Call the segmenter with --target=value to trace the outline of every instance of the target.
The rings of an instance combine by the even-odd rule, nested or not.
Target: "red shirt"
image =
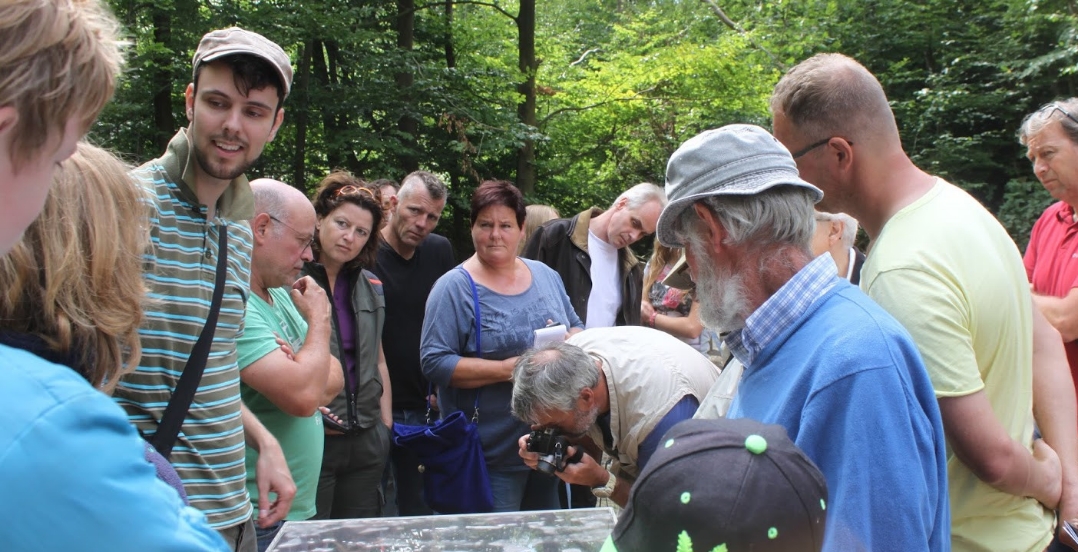
[[[1030,241],[1024,257],[1024,264],[1034,292],[1038,294],[1059,297],[1065,297],[1073,287],[1078,287],[1078,224],[1074,220],[1074,211],[1067,203],[1057,202],[1045,210],[1032,229]],[[1064,343],[1073,378],[1078,386],[1078,342],[1073,341]]]

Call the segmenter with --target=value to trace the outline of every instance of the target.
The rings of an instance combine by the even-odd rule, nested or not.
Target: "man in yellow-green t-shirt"
[[[861,222],[872,242],[862,271],[861,288],[906,327],[913,337],[930,375],[947,434],[952,546],[955,551],[1042,551],[1052,540],[1057,505],[1067,518],[1078,515],[1078,431],[1075,424],[1075,399],[1071,389],[1058,383],[1070,377],[1061,345],[1039,339],[1052,329],[1033,308],[1019,251],[1002,227],[978,202],[962,190],[917,168],[903,151],[894,118],[882,87],[872,74],[855,61],[842,55],[822,54],[801,63],[780,80],[771,99],[775,136],[792,151],[802,177],[825,191],[819,209],[849,213]],[[1033,439],[1034,401],[1044,439]]]

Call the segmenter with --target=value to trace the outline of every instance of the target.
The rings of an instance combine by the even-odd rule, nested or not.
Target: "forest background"
[[[274,177],[310,192],[332,168],[344,168],[366,179],[399,178],[419,168],[443,175],[450,187],[450,201],[438,231],[450,237],[461,259],[472,250],[468,217],[470,195],[480,181],[493,178],[515,181],[530,203],[548,203],[567,217],[593,204],[605,207],[623,190],[643,180],[663,185],[666,160],[681,143],[701,131],[732,123],[753,123],[769,128],[768,97],[786,69],[817,52],[840,52],[856,58],[879,77],[895,111],[906,151],[919,166],[968,190],[994,212],[1024,251],[1033,221],[1052,200],[1035,179],[1014,134],[1024,116],[1050,100],[1074,95],[1078,65],[1078,2],[1053,0],[926,0],[915,2],[876,0],[460,0],[108,0],[131,40],[129,65],[117,94],[92,131],[92,139],[138,164],[161,154],[171,136],[186,123],[182,102],[195,46],[206,31],[235,24],[259,32],[283,46],[292,58],[296,74],[282,130],[247,175]]]

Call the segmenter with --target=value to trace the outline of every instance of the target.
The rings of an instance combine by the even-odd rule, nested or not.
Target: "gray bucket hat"
[[[209,62],[228,55],[241,54],[253,55],[266,61],[274,68],[281,80],[284,98],[288,96],[292,84],[293,72],[289,57],[280,46],[261,35],[238,27],[210,31],[202,38],[194,56],[192,65],[193,79],[200,64]]]
[[[669,247],[684,247],[675,236],[675,223],[683,211],[699,199],[715,195],[753,195],[779,185],[799,186],[811,190],[817,203],[823,196],[823,192],[800,178],[795,162],[786,148],[766,130],[755,125],[736,124],[706,131],[686,141],[674,153],[667,164],[665,191],[669,200],[658,220],[656,234],[660,242]]]

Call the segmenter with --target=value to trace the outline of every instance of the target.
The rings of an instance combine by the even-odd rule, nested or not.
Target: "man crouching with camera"
[[[691,417],[717,377],[718,371],[711,362],[692,347],[664,332],[636,326],[589,329],[574,335],[565,342],[551,344],[525,352],[517,361],[513,376],[512,412],[518,418],[532,424],[535,431],[518,439],[519,455],[529,467],[554,475],[567,483],[589,486],[596,497],[610,499],[622,507],[626,504],[632,484],[660,443],[661,436],[675,424]],[[600,449],[613,459],[612,474],[597,461]]]

